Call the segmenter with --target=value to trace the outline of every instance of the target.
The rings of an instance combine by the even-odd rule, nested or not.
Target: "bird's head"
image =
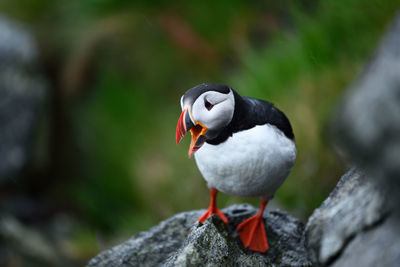
[[[182,112],[178,121],[176,132],[176,142],[179,143],[187,132],[190,131],[192,136],[191,144],[189,150],[189,158],[203,145],[206,140],[215,138],[231,121],[234,113],[235,101],[233,90],[226,85],[218,84],[211,84],[205,83],[189,89],[181,98],[181,104]]]

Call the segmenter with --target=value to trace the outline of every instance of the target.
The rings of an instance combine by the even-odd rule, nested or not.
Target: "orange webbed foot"
[[[265,230],[265,227],[262,215],[265,207],[268,202],[267,200],[263,200],[259,212],[255,216],[251,217],[239,224],[237,228],[238,234],[242,243],[244,247],[248,248],[250,250],[265,253],[269,248]]]
[[[250,250],[265,253],[269,248],[266,236],[265,228],[264,223],[262,217],[256,215],[248,219],[243,222],[237,227],[238,233],[243,245]]]

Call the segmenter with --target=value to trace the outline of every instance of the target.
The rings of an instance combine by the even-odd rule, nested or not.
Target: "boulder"
[[[310,259],[316,266],[397,266],[400,262],[400,238],[398,229],[387,202],[387,195],[359,170],[353,167],[343,176],[334,190],[318,209],[314,211],[307,224],[305,232],[306,244],[309,251]]]
[[[400,52],[400,11],[398,13],[386,32],[372,57],[357,80],[346,91],[338,107],[332,124],[334,140],[340,149],[345,152],[349,160],[363,168],[378,186],[385,187],[391,197],[390,203],[394,204],[392,208],[400,212],[398,204],[400,200],[400,177]]]
[[[13,266],[13,262],[17,262],[17,266],[44,267],[48,266],[57,267],[63,267],[72,266],[72,262],[59,252],[60,250],[51,239],[35,227],[24,225],[11,215],[2,213],[0,223],[0,251],[5,254],[3,258],[0,257],[1,266]]]
[[[400,15],[399,13],[389,27],[375,53],[360,76],[345,93],[336,111],[332,126],[334,139],[339,148],[343,151],[349,162],[358,166],[352,169],[344,175],[334,190],[324,202],[321,207],[314,211],[307,224],[305,234],[306,244],[311,260],[315,266],[400,266],[400,230],[398,226],[400,222],[400,209],[398,204],[400,200],[400,126]]]
[[[256,213],[257,209],[247,204],[239,204],[223,209],[224,213],[228,218],[231,224],[227,225],[216,216],[212,216],[203,224],[195,221],[200,217],[204,210],[186,212],[175,215],[156,226],[145,232],[141,232],[122,244],[105,251],[101,253],[89,262],[88,267],[108,266],[112,267],[121,266],[269,266],[273,265],[290,266],[310,266],[302,237],[303,225],[299,220],[282,211],[264,212],[265,225],[270,247],[266,254],[248,251],[241,244],[235,231],[236,226],[242,221]]]

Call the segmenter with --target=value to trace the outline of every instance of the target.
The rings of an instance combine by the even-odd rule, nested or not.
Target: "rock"
[[[400,266],[400,247],[399,243],[400,237],[398,233],[398,229],[399,221],[393,216],[391,216],[386,219],[384,217],[382,220],[358,233],[345,248],[342,253],[331,266],[335,267],[350,266],[394,266]]]
[[[358,168],[353,168],[343,176],[335,189],[319,208],[310,217],[305,230],[305,238],[311,261],[317,266],[361,266],[365,267],[382,266],[400,266],[400,231],[399,227],[400,209],[398,204],[400,200],[400,131],[400,12],[383,38],[373,57],[357,81],[346,91],[338,108],[333,123],[333,135],[336,143],[352,164],[356,164]]]
[[[62,267],[67,266],[71,266],[71,262],[61,255],[58,250],[50,240],[36,229],[23,225],[11,215],[7,214],[1,214],[0,227],[0,238],[5,241],[7,252],[16,252],[19,254],[13,259],[21,263],[21,266],[57,266]],[[7,262],[7,260],[5,260],[7,266],[13,265],[12,261]]]
[[[323,203],[320,208],[316,209],[308,221],[305,232],[306,242],[310,257],[313,263],[317,265],[348,266],[378,266],[373,264],[353,265],[349,264],[335,265],[340,262],[345,263],[344,256],[344,251],[356,258],[362,258],[368,254],[375,255],[380,249],[381,244],[369,243],[365,241],[359,244],[360,246],[355,245],[359,239],[365,239],[363,236],[387,231],[385,222],[388,217],[390,212],[386,204],[387,199],[382,191],[377,189],[375,185],[371,180],[366,178],[364,173],[359,170],[352,168],[343,176],[334,190]],[[352,247],[356,248],[358,254],[353,254],[347,251]]]
[[[101,266],[225,266],[269,266],[273,265],[290,266],[310,266],[302,238],[303,226],[300,221],[281,211],[274,211],[264,214],[267,235],[269,239],[270,250],[265,254],[250,252],[243,248],[234,230],[240,222],[256,213],[258,209],[246,204],[241,204],[222,209],[230,221],[230,226],[225,225],[218,217],[212,216],[203,224],[195,222],[205,210],[185,212],[178,214],[162,222],[158,225],[145,232],[139,233],[124,243],[101,253],[89,262],[88,267]]]
[[[338,108],[333,123],[333,135],[337,144],[349,156],[350,160],[358,164],[370,175],[378,185],[385,187],[392,192],[388,195],[392,197],[393,208],[400,212],[400,208],[397,204],[400,200],[400,194],[396,193],[400,191],[400,61],[400,12],[389,27],[374,55],[356,82],[346,91]]]
[[[38,69],[38,58],[36,46],[32,35],[22,26],[0,15],[0,130],[0,182],[15,177],[27,161],[31,139],[33,132],[35,119],[39,104],[43,102],[46,84]]]
[[[158,225],[145,232],[141,232],[122,244],[105,251],[101,253],[90,261],[88,266],[134,266],[141,263],[150,266],[159,265],[169,257],[172,253],[180,248],[189,232],[190,227],[194,224],[195,218],[200,216],[201,211],[191,211],[193,212],[180,213],[162,222]]]

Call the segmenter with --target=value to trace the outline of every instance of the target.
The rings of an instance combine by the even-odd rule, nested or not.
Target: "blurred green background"
[[[366,0],[238,1],[200,1],[52,0],[1,0],[0,12],[29,26],[38,41],[43,69],[49,80],[49,97],[35,136],[35,146],[26,175],[34,177],[28,185],[42,197],[52,202],[57,213],[64,213],[75,219],[75,228],[68,241],[72,257],[83,263],[104,248],[126,239],[133,234],[145,229],[178,212],[207,207],[209,196],[207,188],[194,162],[187,157],[189,137],[177,147],[174,138],[177,120],[180,114],[179,99],[186,90],[200,83],[211,82],[228,84],[242,95],[269,100],[286,113],[292,123],[298,147],[298,159],[292,172],[278,192],[272,205],[287,210],[305,221],[311,213],[327,196],[345,170],[345,163],[338,158],[329,142],[328,119],[343,90],[356,78],[400,4],[399,0]],[[249,202],[258,206],[259,199],[245,199],[219,194],[219,207],[241,202]]]

